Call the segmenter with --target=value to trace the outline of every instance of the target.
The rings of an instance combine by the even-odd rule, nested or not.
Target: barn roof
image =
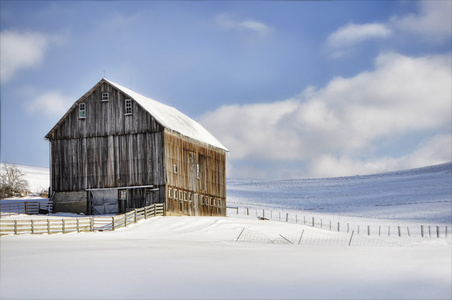
[[[200,124],[187,116],[173,107],[166,105],[144,96],[109,80],[103,78],[98,84],[81,98],[78,102],[91,92],[95,88],[105,81],[125,94],[141,106],[145,110],[154,117],[156,121],[166,128],[188,137],[221,149],[227,151],[229,150],[211,134]],[[51,133],[59,124],[62,120],[51,130]],[[66,115],[61,118],[64,119]],[[46,137],[50,135],[50,132],[49,133]]]

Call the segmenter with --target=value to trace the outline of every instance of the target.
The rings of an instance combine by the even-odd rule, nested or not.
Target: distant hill
[[[228,205],[270,208],[279,208],[291,210],[299,210],[361,217],[382,218],[417,221],[424,220],[447,223],[452,222],[452,162],[449,163],[407,170],[369,175],[331,178],[269,181],[261,180],[229,180],[227,188]]]

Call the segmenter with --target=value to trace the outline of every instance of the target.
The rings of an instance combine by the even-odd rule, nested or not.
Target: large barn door
[[[197,190],[197,170],[196,153],[192,152],[189,152],[189,189],[192,191],[196,192]]]
[[[109,189],[105,190],[99,190],[91,191],[91,197],[92,213],[93,215],[116,214],[118,213],[118,191],[113,189]]]

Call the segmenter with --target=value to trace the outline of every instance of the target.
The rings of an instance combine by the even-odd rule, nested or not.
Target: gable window
[[[80,103],[79,106],[79,118],[86,118],[86,107],[85,103]]]
[[[101,101],[109,101],[109,93],[107,92],[103,93],[102,92]]]
[[[177,168],[177,164],[175,164],[174,163],[173,168],[174,173],[177,173],[178,169]]]
[[[132,115],[132,100],[130,99],[125,99],[125,115]]]

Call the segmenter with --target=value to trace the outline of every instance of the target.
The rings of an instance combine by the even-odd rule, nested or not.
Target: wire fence
[[[317,216],[309,216],[302,212],[288,212],[270,209],[263,209],[244,207],[227,207],[227,215],[232,216],[236,215],[250,217],[256,217],[262,220],[271,220],[299,224],[328,231],[342,233],[354,234],[359,236],[388,237],[394,236],[399,237],[426,237],[445,238],[452,237],[449,226],[445,225],[427,224],[411,225],[363,224],[359,224],[355,221],[351,222],[340,220],[333,220]]]
[[[265,233],[254,230],[243,228],[239,235],[235,240],[239,242],[278,244],[306,245],[323,246],[358,246],[381,247],[405,247],[413,245],[407,240],[389,240],[376,237],[360,236],[357,235],[353,232],[349,234],[341,232],[315,231],[316,232],[304,229],[297,233]]]

